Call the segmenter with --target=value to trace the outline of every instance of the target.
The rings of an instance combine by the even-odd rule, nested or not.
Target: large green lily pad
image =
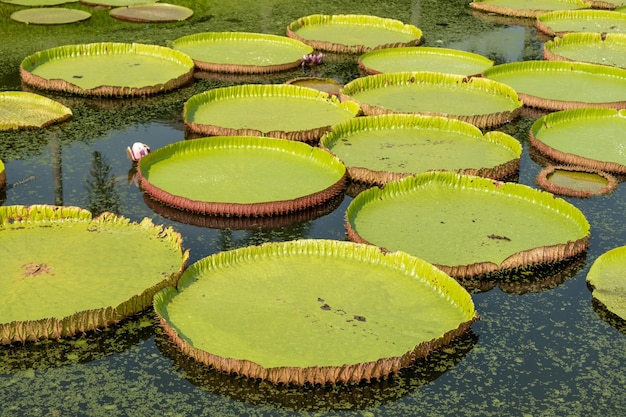
[[[425,71],[438,72],[470,76],[479,74],[494,64],[492,60],[477,54],[453,49],[428,47],[401,47],[374,50],[361,55],[358,60],[358,65],[365,73],[370,74],[410,71]]]
[[[530,133],[530,142],[531,146],[550,159],[565,165],[576,165],[618,174],[626,174],[626,110],[604,109],[577,109],[552,113],[542,117],[533,124]]]
[[[382,185],[390,181],[432,170],[446,170],[498,179],[504,179],[517,173],[522,150],[521,144],[509,135],[497,131],[489,132],[485,135],[476,127],[468,123],[453,119],[433,116],[424,116],[413,114],[390,114],[386,115],[359,117],[335,125],[332,130],[321,138],[320,147],[327,149],[341,159],[347,167],[351,179],[371,184]]]
[[[301,64],[302,57],[313,52],[313,48],[297,40],[282,36],[264,34],[237,32],[205,32],[181,37],[172,42],[171,47],[189,55],[194,61],[197,68],[206,71],[233,73],[266,73],[282,71],[294,68]]]
[[[326,240],[300,240],[239,249],[212,255],[193,264],[182,276],[177,289],[166,289],[155,296],[154,306],[163,328],[181,350],[198,361],[222,371],[282,383],[305,384],[351,382],[380,378],[408,366],[417,359],[450,342],[467,330],[477,318],[470,295],[449,276],[424,261],[400,252],[384,254],[373,246]]]
[[[65,8],[49,7],[51,8],[36,8],[19,10],[12,13],[10,18],[15,21],[28,24],[49,25],[54,25],[74,23],[86,20],[91,17],[91,13],[85,11]]]
[[[506,183],[478,177],[446,172],[430,172],[387,183],[384,189],[374,188],[361,192],[348,206],[346,218],[348,237],[357,242],[370,243],[389,250],[401,250],[437,265],[452,276],[459,278],[473,277],[488,273],[567,259],[587,250],[590,226],[582,213],[574,206],[552,194],[514,183]]]
[[[610,250],[601,255],[595,260],[590,268],[586,278],[587,283],[592,287],[592,296],[611,312],[615,314],[626,321],[626,246],[622,246]]]
[[[43,96],[32,93],[17,91],[7,91],[5,92],[0,92],[0,131],[5,130],[40,128],[56,123],[58,123],[68,120],[72,117],[72,111],[67,107],[55,101]]]
[[[341,103],[338,98],[321,91],[289,84],[269,84],[259,85],[248,84],[214,89],[193,96],[185,103],[183,115],[186,127],[193,132],[204,136],[223,135],[244,135],[267,136],[309,142],[317,141],[332,125],[359,115],[360,107],[354,102]]]
[[[581,0],[475,0],[470,3],[471,8],[485,12],[518,17],[524,17],[533,18],[547,11],[556,10],[565,10],[582,9],[591,7],[589,3]]]
[[[561,36],[568,33],[575,32],[616,33],[626,33],[626,14],[616,12],[607,10],[575,10],[573,11],[557,11],[545,13],[537,16],[536,25],[537,29],[550,36]]]
[[[515,91],[507,85],[480,77],[466,77],[458,75],[423,71],[415,72],[399,72],[371,75],[353,80],[342,87],[340,96],[342,100],[352,100],[358,103],[366,115],[375,115],[393,113],[415,113],[450,117],[471,123],[479,127],[493,127],[516,119],[522,106]]]
[[[180,52],[172,49],[154,45],[109,42],[61,46],[41,51],[27,57],[21,63],[20,74],[24,83],[43,89],[73,93],[82,95],[115,97],[132,96],[144,96],[168,91],[179,87],[191,81],[193,76],[194,64],[191,58]]]
[[[322,204],[344,192],[346,173],[345,166],[329,153],[301,142],[287,141],[278,138],[243,137],[212,137],[178,142],[156,150],[141,159],[138,167],[141,186],[152,197],[168,205],[193,212],[215,215],[250,216],[266,216],[289,213]]]
[[[189,253],[182,251],[180,235],[171,229],[153,225],[148,218],[137,224],[109,213],[93,219],[90,212],[74,207],[64,207],[37,205],[28,207],[20,206],[0,206],[0,287],[4,300],[0,307],[0,343],[26,342],[46,338],[59,338],[104,327],[142,311],[150,306],[154,293],[166,286],[175,284],[183,269]]]
[[[422,31],[416,27],[397,20],[367,15],[325,15],[317,14],[300,18],[290,23],[287,28],[287,36],[302,41],[317,50],[359,54],[380,48],[395,47],[417,45],[421,42]]]
[[[525,61],[496,65],[482,73],[486,77],[509,85],[517,92],[524,105],[550,110],[561,110],[588,107],[626,108],[626,70],[601,65],[578,62],[550,61]]]
[[[609,33],[605,34],[597,33],[570,33],[545,43],[543,51],[544,58],[550,60],[560,60],[586,62],[617,67],[626,69],[626,33]]]

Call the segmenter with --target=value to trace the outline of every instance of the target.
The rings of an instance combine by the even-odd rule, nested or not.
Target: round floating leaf
[[[355,102],[341,103],[337,97],[309,88],[286,84],[269,84],[255,85],[249,84],[213,89],[193,96],[185,103],[183,115],[186,126],[191,131],[204,136],[223,135],[248,135],[278,137],[286,139],[310,142],[316,141],[333,125],[358,115],[361,109]]]
[[[432,72],[399,72],[393,73],[372,75],[355,79],[344,86],[340,95],[343,100],[352,100],[358,102],[366,115],[377,115],[389,113],[417,113],[450,117],[471,123],[479,127],[493,127],[511,121],[517,117],[523,102],[518,100],[517,93],[507,85],[480,77],[466,77],[458,75]]]
[[[181,21],[188,19],[195,13],[189,8],[177,5],[165,3],[156,3],[154,4],[142,4],[116,8],[110,10],[109,15],[120,20],[133,22],[146,23],[161,23]]]
[[[507,84],[517,91],[520,98],[526,106],[536,107],[551,110],[561,110],[588,107],[626,108],[626,70],[602,65],[575,62],[545,61],[527,61],[496,65],[482,73],[486,77]]]
[[[51,8],[38,8],[19,10],[11,14],[10,18],[19,22],[29,24],[52,25],[73,23],[83,21],[88,19],[91,17],[91,13],[85,11],[73,9],[49,7]]]
[[[537,176],[537,182],[544,190],[561,195],[583,198],[610,193],[617,187],[617,179],[611,175],[602,171],[595,170],[588,168],[572,166],[556,166],[550,165],[542,170]]]
[[[155,3],[159,0],[80,0],[81,3],[91,6],[100,7],[119,7],[126,6],[143,5]]]
[[[586,280],[592,288],[592,296],[604,306],[608,310],[626,321],[626,246],[622,246],[610,250],[597,258],[591,266],[587,275]]]
[[[482,73],[486,69],[494,65],[493,61],[480,55],[463,51],[445,48],[417,47],[401,47],[374,50],[361,55],[358,60],[359,67],[368,74],[411,71],[425,71],[438,72],[470,76]]]
[[[74,207],[64,207],[37,205],[28,207],[20,206],[0,206],[0,287],[4,300],[0,307],[0,343],[26,342],[46,338],[59,338],[104,327],[142,311],[151,305],[153,295],[162,288],[177,283],[189,253],[182,251],[181,236],[171,229],[153,225],[147,217],[140,223],[132,223],[127,219],[107,213],[93,219],[90,212]]]
[[[222,371],[282,383],[305,384],[351,382],[383,377],[410,365],[417,359],[448,343],[468,330],[477,317],[471,297],[457,282],[430,264],[401,252],[384,254],[373,246],[326,240],[301,240],[268,244],[219,253],[203,259],[190,266],[179,282],[178,289],[166,289],[155,296],[154,307],[166,332],[181,350],[198,361]]]
[[[95,96],[144,96],[168,91],[179,87],[192,80],[194,64],[191,58],[178,51],[154,45],[118,43],[93,43],[89,44],[67,45],[41,51],[27,57],[21,63],[20,74],[24,83],[43,89]]]
[[[341,159],[347,167],[351,179],[371,184],[382,185],[390,181],[432,170],[446,170],[499,179],[504,179],[517,173],[522,150],[521,144],[509,135],[495,131],[483,135],[481,131],[473,125],[458,120],[440,117],[405,114],[390,114],[388,115],[359,117],[338,124],[320,140],[320,146],[327,149]]]
[[[626,34],[618,33],[605,34],[595,33],[571,33],[545,43],[543,53],[544,58],[550,60],[577,61],[613,66],[626,69]]]
[[[387,183],[384,189],[374,187],[360,193],[349,205],[346,216],[348,237],[357,242],[370,243],[389,250],[402,250],[436,265],[454,277],[464,278],[536,264],[549,263],[572,257],[587,250],[590,226],[584,216],[577,208],[552,194],[514,183],[505,183],[483,178],[446,172],[430,172]]]
[[[537,29],[551,36],[558,36],[572,32],[590,32],[603,33],[626,32],[626,14],[618,13],[606,10],[577,10],[575,11],[557,11],[545,13],[538,16],[536,22]]]
[[[394,19],[389,19],[366,15],[325,15],[317,14],[300,18],[290,23],[287,28],[287,36],[301,41],[311,46],[316,50],[335,52],[354,53],[360,54],[375,49],[381,48],[417,45],[421,42],[422,32],[419,28]]]
[[[293,212],[325,203],[342,193],[345,187],[346,170],[344,165],[329,153],[304,143],[271,138],[251,137],[229,137],[207,138],[178,142],[156,150],[141,159],[138,173],[142,188],[154,198],[168,205],[193,212],[215,215],[252,216],[267,216]]]
[[[0,0],[0,3],[4,3],[23,6],[37,7],[48,6],[52,6],[70,3],[75,3],[79,0]]]
[[[39,128],[69,120],[72,116],[72,111],[67,107],[55,101],[43,96],[32,93],[16,91],[7,91],[5,92],[0,92],[0,131],[5,130]]]
[[[470,8],[485,12],[517,17],[526,17],[533,18],[547,11],[554,10],[565,10],[589,8],[590,4],[581,0],[475,0],[470,3]]]
[[[299,41],[286,37],[267,34],[236,32],[207,32],[185,36],[177,39],[172,43],[171,47],[188,55],[194,60],[196,67],[202,70],[229,73],[266,73],[282,71],[294,68],[300,65],[302,57],[313,52],[313,48]]]
[[[565,165],[574,165],[586,167],[611,173],[626,174],[626,119],[626,110],[604,109],[595,109],[578,109],[551,113],[538,119],[533,125],[530,132],[530,143],[532,147],[550,159]]]

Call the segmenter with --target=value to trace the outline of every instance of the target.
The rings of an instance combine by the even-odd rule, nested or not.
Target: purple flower
[[[323,60],[323,54],[321,53],[315,54],[311,53],[313,54],[308,54],[303,56],[301,60],[302,61],[302,65],[303,67],[307,65],[310,66],[314,66],[322,64]]]
[[[151,151],[149,146],[143,143],[139,142],[135,142],[132,147],[127,147],[126,151],[128,156],[131,161],[136,162],[138,161],[146,155],[150,153]]]

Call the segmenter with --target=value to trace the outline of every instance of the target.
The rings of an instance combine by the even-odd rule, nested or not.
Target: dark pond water
[[[473,298],[482,318],[466,337],[395,377],[383,381],[350,386],[294,388],[282,387],[223,375],[201,367],[179,355],[156,326],[151,312],[111,329],[74,339],[0,348],[0,416],[157,416],[228,415],[483,416],[626,416],[626,332],[623,322],[614,322],[594,305],[584,279],[591,263],[606,250],[626,244],[626,189],[622,183],[612,195],[587,200],[567,199],[584,211],[592,226],[590,246],[585,257],[553,269],[504,277],[500,286],[486,281],[475,287]],[[335,57],[320,67],[246,80],[213,77],[197,78],[192,85],[163,96],[140,100],[96,100],[47,94],[73,108],[74,120],[60,126],[28,133],[0,133],[0,155],[11,187],[0,198],[6,205],[43,203],[81,206],[94,211],[113,210],[135,221],[147,217],[160,224],[171,225],[182,234],[192,262],[215,252],[263,242],[305,238],[345,239],[344,212],[352,197],[347,196],[335,206],[279,227],[252,226],[227,229],[189,219],[177,219],[150,206],[134,184],[124,149],[135,141],[143,141],[155,148],[183,139],[182,106],[189,97],[208,89],[241,82],[282,82],[300,76],[332,77],[343,83],[359,76],[355,58]],[[10,21],[9,14],[21,8],[0,3],[0,90],[20,90],[19,65],[23,58],[39,50],[64,44],[100,41],[130,41],[163,45],[183,35],[207,31],[245,31],[284,34],[287,24],[299,17],[315,13],[334,14],[356,13],[392,17],[422,28],[426,45],[455,48],[482,54],[499,63],[540,58],[542,45],[531,23],[471,14],[467,0],[377,1],[255,1],[172,1],[195,9],[195,16],[188,22],[156,25],[124,23],[111,19],[106,12],[74,4],[69,7],[93,11],[91,20],[78,24],[55,27],[28,26]],[[533,119],[524,117],[500,129],[520,139],[525,148],[518,182],[533,186],[541,166],[529,157],[527,134]],[[98,185],[104,180],[114,179],[114,187]]]

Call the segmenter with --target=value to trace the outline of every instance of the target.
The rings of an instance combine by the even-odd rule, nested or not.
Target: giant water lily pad
[[[276,84],[254,85],[243,85],[213,89],[193,96],[184,105],[184,120],[187,128],[193,132],[206,136],[219,135],[244,135],[267,136],[310,142],[316,141],[335,124],[359,115],[360,107],[354,102],[341,103],[338,98],[321,91],[289,84]]]
[[[562,164],[569,165],[576,165],[618,174],[626,174],[626,110],[604,109],[577,109],[552,113],[542,117],[533,124],[530,133],[530,145],[543,155]]]
[[[140,160],[138,172],[142,188],[154,198],[168,205],[193,212],[215,215],[251,216],[266,216],[293,212],[325,203],[342,193],[345,187],[346,170],[344,165],[329,153],[304,143],[272,138],[252,137],[217,137],[197,139],[175,143],[154,151]]]
[[[20,206],[0,207],[0,266],[3,272],[0,276],[0,287],[5,301],[0,306],[0,343],[26,342],[46,338],[59,338],[104,327],[142,311],[150,306],[154,293],[167,286],[176,284],[189,254],[182,251],[180,235],[171,229],[153,225],[148,218],[137,224],[108,213],[93,219],[90,212],[78,208],[36,205],[28,207]]]
[[[422,32],[419,28],[394,19],[382,18],[376,16],[362,15],[323,15],[317,14],[300,18],[290,23],[287,28],[287,36],[302,41],[317,50],[334,52],[357,53],[363,53],[375,49],[381,48],[417,45],[421,42]]]
[[[302,57],[313,52],[313,48],[299,41],[287,37],[265,34],[235,32],[206,32],[185,36],[177,39],[172,43],[171,47],[189,55],[194,61],[197,68],[206,71],[233,73],[266,73],[282,71],[294,68],[300,65]]]
[[[0,92],[0,131],[5,130],[39,128],[69,120],[72,116],[72,111],[67,107],[55,101],[43,96],[32,93],[17,91]]]
[[[498,271],[563,260],[587,251],[590,226],[582,213],[574,206],[552,194],[514,183],[506,183],[474,176],[461,175],[449,172],[430,172],[387,183],[384,189],[374,188],[361,192],[349,205],[346,216],[348,237],[357,242],[370,243],[389,250],[401,250],[437,265],[452,276],[459,278],[473,277]]]
[[[0,0],[0,3],[4,3],[22,6],[38,7],[47,6],[53,6],[70,3],[75,3],[79,0]]]
[[[477,318],[470,295],[454,280],[428,263],[401,252],[384,254],[373,246],[326,240],[299,240],[245,248],[219,253],[196,262],[182,276],[177,289],[168,288],[155,296],[154,306],[164,329],[181,350],[198,361],[222,371],[282,383],[305,384],[351,382],[380,378],[404,368],[467,331]]]
[[[19,10],[11,14],[10,18],[21,23],[44,25],[53,25],[74,23],[86,20],[91,17],[91,13],[85,11],[73,9],[52,7],[48,8],[36,8]]]
[[[594,169],[576,166],[558,166],[551,165],[541,170],[537,176],[537,183],[545,190],[555,194],[581,198],[585,198],[609,193],[615,190],[617,186],[617,179],[610,174]]]
[[[486,70],[483,74],[487,78],[507,84],[517,91],[520,98],[526,106],[552,110],[561,110],[586,107],[597,107],[626,108],[626,70],[601,65],[577,62],[549,61],[524,61],[497,65]]]
[[[168,91],[179,87],[192,80],[194,63],[187,55],[169,48],[154,45],[122,43],[109,43],[105,42],[62,46],[41,51],[27,57],[21,63],[20,74],[24,83],[42,89],[94,96],[144,96]]]
[[[484,135],[478,128],[468,123],[453,119],[440,117],[405,114],[389,114],[387,115],[359,117],[336,125],[320,140],[320,146],[327,149],[341,159],[347,167],[351,179],[371,184],[382,185],[390,181],[432,170],[447,170],[499,179],[510,177],[518,171],[522,149],[521,144],[509,135],[495,130]]]
[[[119,20],[142,23],[162,23],[182,21],[189,19],[194,14],[193,10],[183,6],[165,3],[155,3],[151,4],[139,4],[115,8],[109,11],[110,16]]]
[[[578,61],[613,66],[626,69],[626,33],[612,33],[608,34],[594,33],[570,33],[545,43],[543,53],[544,58],[550,60]]]
[[[432,72],[420,71],[416,72],[402,72],[372,75],[355,79],[344,86],[341,91],[341,100],[354,100],[360,105],[366,115],[375,115],[391,113],[415,113],[450,117],[471,123],[479,127],[493,127],[515,119],[518,115],[522,104],[514,90],[507,85],[480,77],[466,77],[458,75]]]
[[[505,15],[517,17],[526,17],[533,18],[548,11],[555,10],[567,10],[589,8],[590,4],[581,0],[475,0],[470,3],[471,8],[485,12]]]
[[[401,47],[374,50],[361,55],[358,60],[359,67],[368,74],[411,71],[426,71],[447,73],[463,75],[474,75],[482,73],[486,69],[493,66],[494,62],[486,57],[473,53],[453,49],[428,47]]]
[[[626,320],[626,246],[622,246],[610,250],[602,254],[595,260],[590,268],[586,278],[587,283],[592,287],[592,296],[603,305],[606,309],[620,317],[621,319]]]
[[[626,14],[618,13],[606,10],[577,10],[573,11],[557,11],[545,13],[538,16],[536,22],[537,29],[550,36],[560,36],[572,32],[620,33],[626,33]]]

